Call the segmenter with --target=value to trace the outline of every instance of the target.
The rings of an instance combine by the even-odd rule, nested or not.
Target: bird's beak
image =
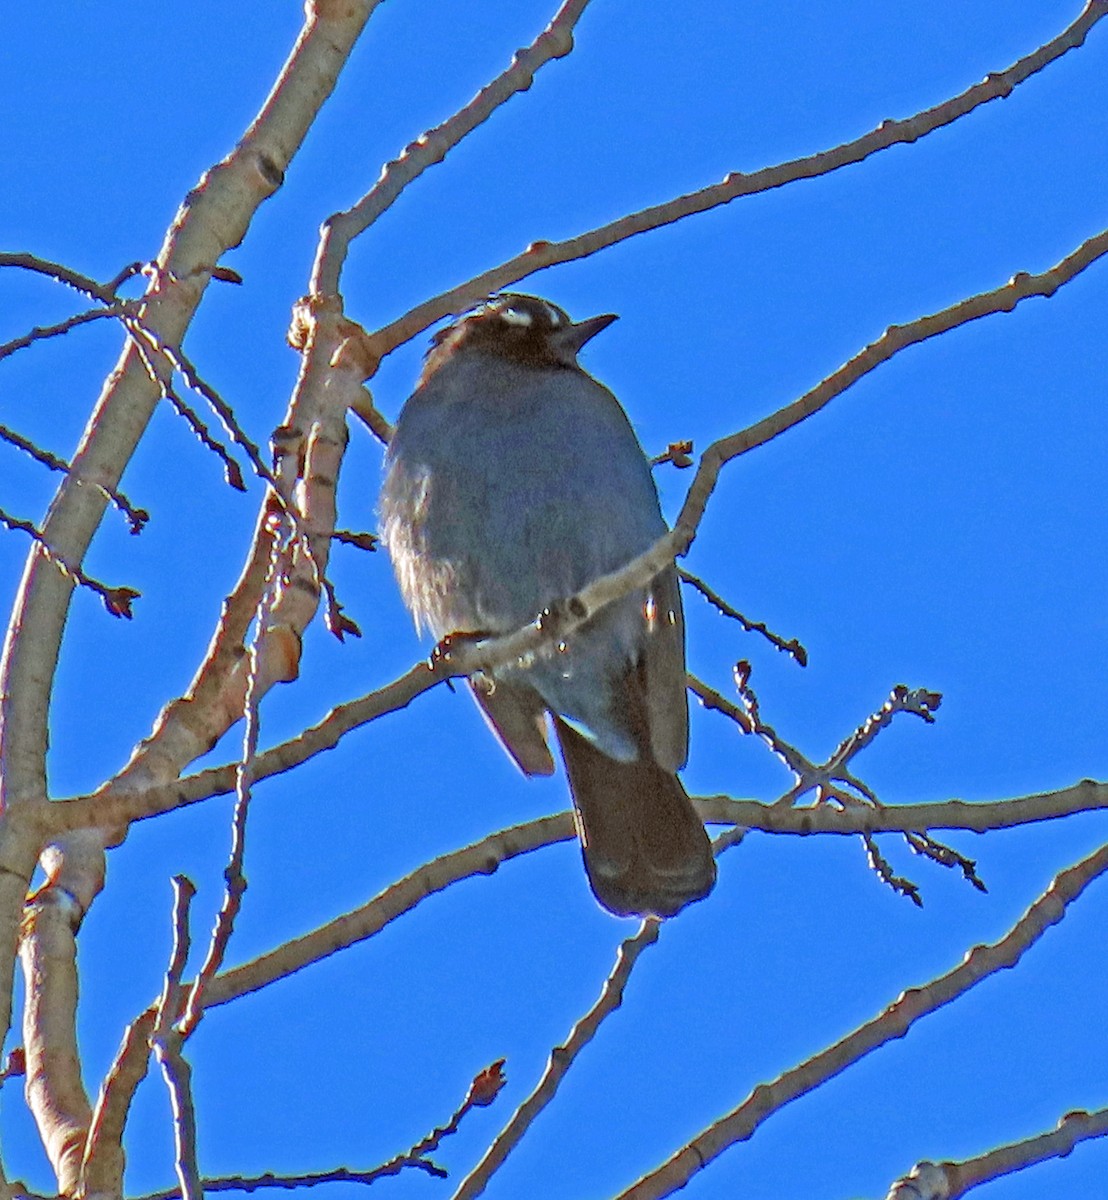
[[[554,333],[551,339],[561,351],[565,352],[568,358],[574,358],[586,343],[618,319],[618,314],[603,314],[570,325]]]

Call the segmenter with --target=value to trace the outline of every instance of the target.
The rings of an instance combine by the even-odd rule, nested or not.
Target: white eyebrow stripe
[[[511,306],[506,306],[500,310],[500,317],[508,324],[526,327],[530,327],[533,323],[533,319],[530,313],[518,308]]]

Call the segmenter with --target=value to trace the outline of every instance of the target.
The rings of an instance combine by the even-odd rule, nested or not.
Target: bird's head
[[[421,378],[425,379],[454,355],[476,351],[501,357],[526,366],[549,369],[576,369],[578,353],[588,341],[618,318],[615,314],[604,314],[574,323],[563,309],[539,297],[517,293],[498,293],[468,312],[434,335]]]

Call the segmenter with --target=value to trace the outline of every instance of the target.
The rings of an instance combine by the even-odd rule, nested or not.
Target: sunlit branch
[[[171,374],[159,370],[149,338],[128,323],[128,331],[150,379],[159,390],[161,396],[185,422],[202,446],[216,456],[222,464],[228,485],[239,491],[246,491],[241,470],[225,446],[212,435],[204,421],[192,406],[186,402],[173,385]]]
[[[958,1200],[973,1188],[1051,1159],[1067,1157],[1082,1141],[1108,1136],[1108,1107],[1091,1112],[1078,1110],[1066,1113],[1053,1130],[1001,1146],[980,1156],[955,1162],[921,1162],[904,1178],[894,1184],[885,1200],[916,1200],[921,1196],[940,1196],[945,1200]]]
[[[419,1169],[436,1178],[447,1178],[449,1173],[427,1156],[435,1151],[444,1139],[456,1132],[465,1116],[476,1107],[482,1107],[492,1104],[505,1082],[502,1070],[504,1060],[500,1060],[477,1074],[471,1084],[464,1101],[443,1126],[439,1126],[409,1149],[376,1168],[362,1170],[340,1167],[327,1171],[292,1175],[228,1176],[201,1180],[205,1192],[235,1191],[248,1193],[268,1189],[288,1190],[313,1187],[331,1183],[349,1183],[369,1185],[383,1178],[394,1176],[409,1168]],[[174,1200],[182,1195],[180,1188],[146,1195],[137,1200]]]
[[[617,1200],[647,1200],[672,1194],[733,1144],[751,1138],[764,1121],[792,1101],[809,1092],[890,1041],[904,1036],[920,1019],[961,997],[975,986],[1001,970],[1014,967],[1028,949],[1065,916],[1068,907],[1095,880],[1108,870],[1108,845],[1056,876],[1049,888],[998,942],[974,946],[962,959],[957,967],[921,986],[907,989],[880,1014],[828,1048],[769,1082],[757,1086],[743,1102],[683,1146],[667,1162],[620,1194]]]
[[[22,519],[0,509],[0,526],[27,534],[38,547],[46,559],[54,565],[62,575],[74,583],[99,595],[109,613],[114,616],[130,618],[132,614],[131,607],[133,602],[141,594],[133,589],[123,586],[111,587],[91,576],[80,567],[63,559],[47,541],[42,531],[31,522]]]
[[[703,455],[676,526],[696,531],[723,466],[737,457],[768,442],[817,413],[864,376],[905,349],[976,320],[1002,312],[1011,312],[1019,303],[1031,297],[1048,297],[1108,253],[1108,229],[1088,239],[1053,267],[1039,274],[1016,273],[1007,284],[958,302],[934,314],[919,318],[903,326],[889,326],[885,333],[799,399],[752,426],[714,442]],[[1108,9],[1108,0],[1100,7]]]
[[[82,1082],[76,1023],[78,979],[75,957],[75,932],[81,916],[81,903],[64,888],[46,887],[28,902],[19,950],[27,992],[24,1010],[23,1035],[27,1071],[26,1094],[28,1106],[38,1122],[42,1142],[59,1183],[59,1191],[70,1192],[76,1181],[92,1109]]]
[[[255,633],[247,652],[248,670],[243,709],[244,726],[242,754],[235,770],[235,802],[232,819],[230,855],[224,871],[224,893],[202,968],[188,991],[185,1009],[178,1026],[182,1037],[191,1036],[203,1016],[204,992],[222,966],[248,884],[244,869],[247,819],[250,805],[260,730],[259,660],[258,648],[270,617],[278,583],[277,574],[287,548],[275,540],[271,552],[270,569],[257,606],[254,625]]]
[[[452,1200],[471,1200],[485,1190],[489,1180],[519,1143],[540,1113],[551,1103],[568,1071],[582,1051],[596,1036],[606,1018],[620,1008],[633,969],[643,951],[657,941],[663,923],[657,917],[646,917],[637,932],[621,943],[613,967],[592,1007],[576,1022],[564,1043],[552,1049],[541,1079],[529,1096],[521,1103],[479,1162],[454,1193]],[[746,831],[735,829],[723,833],[712,842],[717,856],[741,842]]]
[[[0,268],[13,267],[44,275],[106,305],[112,305],[118,298],[116,294],[122,283],[141,271],[144,264],[138,263],[130,264],[108,283],[103,284],[65,265],[25,252],[0,252]]]
[[[186,1200],[204,1200],[197,1159],[197,1125],[191,1086],[191,1068],[183,1054],[183,1044],[189,1032],[176,1026],[176,1017],[182,999],[182,979],[190,950],[189,911],[196,888],[186,876],[178,875],[173,879],[174,895],[173,940],[170,960],[165,975],[162,993],[156,1008],[151,1038],[151,1046],[162,1070],[170,1095],[173,1120],[175,1151],[175,1168],[182,1197]]]
[[[133,345],[128,345],[105,381],[73,460],[73,472],[63,478],[51,505],[40,538],[71,571],[67,579],[35,547],[22,576],[0,662],[0,777],[3,781],[2,845],[4,870],[0,875],[0,946],[15,947],[23,895],[22,878],[29,875],[42,838],[37,818],[46,812],[48,716],[62,638],[72,596],[72,570],[79,568],[108,503],[100,490],[78,486],[84,476],[115,487],[139,443],[158,403],[159,392],[151,383]],[[228,156],[209,171],[184,200],[166,235],[140,304],[142,325],[165,344],[180,344],[211,279],[220,275],[218,260],[229,247],[240,244],[260,203],[275,193],[378,0],[351,0],[343,5],[309,3],[300,36],[259,113]],[[0,957],[0,1041],[9,1029],[13,962],[10,951]]]
[[[4,425],[0,425],[0,440],[12,445],[25,453],[35,461],[53,471],[68,474],[71,470],[71,465],[63,458],[43,449],[22,435]],[[149,513],[145,510],[136,508],[120,490],[94,483],[127,519],[132,534],[139,534],[149,520]]]
[[[522,1138],[537,1117],[554,1097],[563,1078],[581,1051],[592,1041],[606,1017],[619,1007],[632,970],[642,952],[657,940],[662,924],[656,917],[643,919],[638,932],[621,942],[613,968],[603,985],[597,1001],[574,1025],[565,1042],[552,1049],[542,1076],[536,1087],[517,1109],[478,1163],[454,1192],[452,1200],[470,1200],[484,1191],[490,1179]]]
[[[590,0],[565,0],[546,28],[531,45],[517,52],[508,68],[484,87],[470,102],[437,127],[426,132],[395,158],[386,164],[376,185],[350,209],[334,215],[325,223],[314,266],[310,288],[313,294],[336,294],[339,290],[341,272],[350,241],[371,226],[426,169],[442,161],[453,148],[515,95],[530,88],[538,71],[549,62],[566,56],[573,50],[573,29]]]
[[[133,1020],[125,1032],[121,1045],[105,1078],[93,1111],[81,1167],[80,1194],[89,1195],[121,1192],[124,1166],[122,1139],[135,1091],[148,1072],[150,1056],[150,1041],[157,1014],[156,1008],[152,1007]]]
[[[441,856],[387,888],[366,904],[246,964],[218,975],[208,986],[205,1003],[210,1008],[233,1000],[288,976],[343,949],[366,940],[429,897],[465,879],[492,874],[503,863],[544,846],[573,839],[575,835],[572,816],[567,812],[506,829],[460,850]]]
[[[719,183],[639,211],[562,242],[536,241],[519,255],[423,303],[369,337],[374,357],[379,359],[443,317],[461,310],[477,299],[508,286],[545,267],[586,257],[634,236],[741,198],[833,172],[895,145],[911,143],[967,115],[985,103],[1009,96],[1015,87],[1084,42],[1091,28],[1108,13],[1108,0],[1089,0],[1076,20],[1058,35],[1001,72],[990,73],[984,80],[940,104],[903,120],[886,120],[864,136],[822,152],[750,173],[732,173]]]

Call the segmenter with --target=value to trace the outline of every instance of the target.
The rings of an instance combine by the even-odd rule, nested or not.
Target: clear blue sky
[[[687,598],[690,667],[724,690],[735,658],[751,658],[765,718],[813,758],[821,758],[900,682],[945,693],[935,727],[902,717],[855,765],[886,802],[1004,798],[1107,776],[1108,267],[1102,263],[1059,292],[907,352],[806,425],[729,467],[687,564],[739,607],[810,650],[805,671]],[[741,202],[523,282],[579,316],[614,310],[623,318],[588,347],[585,365],[622,398],[648,451],[688,437],[700,448],[798,396],[885,329],[1055,262],[1108,223],[1108,29],[1098,25],[1085,47],[953,127],[830,176]],[[1078,14],[1075,0],[935,0],[930,5],[596,4],[579,24],[578,46],[417,185],[354,249],[344,285],[349,316],[372,328],[540,238],[558,238],[721,178],[827,148],[949,97],[1055,35]],[[886,838],[885,853],[923,888],[922,912],[879,885],[856,842],[754,835],[724,859],[716,893],[671,924],[640,963],[627,997],[488,1192],[489,1197],[604,1197],[621,1189],[750,1092],[1006,930],[1052,876],[1106,838],[1108,822],[1089,815],[1060,825],[950,841],[979,861],[985,897]],[[459,1180],[538,1076],[549,1050],[593,1000],[631,923],[615,921],[592,903],[575,847],[562,845],[429,901],[373,941],[207,1018],[192,1045],[205,1173],[315,1170],[383,1161],[447,1117],[478,1068],[506,1056],[510,1085],[495,1106],[473,1115],[437,1157]],[[0,172],[0,245],[60,260],[101,279],[154,254],[183,194],[235,141],[259,106],[300,25],[295,3],[23,4],[7,14],[0,54],[5,150]],[[1108,1104],[1102,882],[1020,964],[772,1120],[692,1182],[687,1197],[876,1198],[918,1158],[959,1158],[1051,1127],[1065,1111]],[[383,4],[280,193],[262,208],[244,245],[226,257],[245,285],[213,287],[185,347],[261,443],[281,418],[298,362],[283,340],[291,305],[305,290],[319,222],[366,191],[386,159],[470,98],[548,20],[553,0],[418,4]],[[250,820],[247,898],[230,957],[239,962],[358,903],[430,857],[566,804],[565,780],[524,781],[485,731],[468,698],[439,689],[296,774],[261,786]],[[59,796],[88,790],[120,766],[166,700],[187,685],[247,546],[261,490],[238,496],[169,411],[158,415],[123,484],[154,520],[137,540],[109,518],[89,557],[93,572],[142,591],[133,622],[112,621],[88,594],[74,601],[52,717],[51,783]],[[82,1028],[93,1092],[128,1020],[156,994],[168,946],[171,873],[186,871],[199,883],[198,933],[218,904],[230,805],[221,800],[138,826],[109,862],[109,885],[81,932]],[[388,681],[425,653],[398,601],[387,559],[337,547],[333,577],[364,639],[341,647],[318,626],[308,634],[302,683],[273,693],[263,711],[263,739],[277,742],[339,702]],[[68,455],[121,339],[105,322],[0,363],[0,419]],[[697,710],[687,788],[772,800],[789,782],[766,748]],[[127,1186],[132,1195],[172,1182],[165,1089],[152,1076],[135,1104]],[[990,1186],[988,1200],[1099,1192],[1108,1166],[1108,1145],[1083,1145],[1073,1156]],[[0,341],[74,310],[60,287],[0,274]],[[380,449],[356,426],[340,486],[341,525],[372,528]],[[16,1087],[0,1113],[7,1170],[41,1191],[53,1188]],[[38,519],[54,483],[0,446],[0,507]],[[424,338],[389,359],[372,386],[381,409],[393,417],[416,378]],[[448,1195],[451,1186],[414,1174],[378,1185],[384,1196]],[[0,594],[13,596],[25,543],[0,536]],[[671,517],[690,480],[670,468],[658,478]]]

